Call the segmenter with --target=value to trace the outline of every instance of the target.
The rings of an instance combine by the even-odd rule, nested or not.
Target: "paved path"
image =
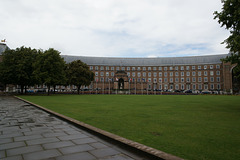
[[[0,96],[0,159],[3,160],[7,159],[10,160],[37,160],[41,159],[58,160],[94,160],[98,159],[107,160],[124,160],[143,159],[130,152],[121,149],[107,142],[100,139],[95,136],[80,129],[43,111],[22,101],[15,99],[17,98]]]

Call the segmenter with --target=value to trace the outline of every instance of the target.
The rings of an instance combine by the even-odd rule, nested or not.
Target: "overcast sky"
[[[220,11],[222,7],[221,0],[0,0],[0,39],[6,39],[9,47],[13,49],[23,46],[46,50],[52,48],[59,50],[62,55],[121,57],[171,57],[203,55],[224,54],[229,52],[221,42],[228,37],[229,32],[219,26],[218,21],[213,19],[213,11]]]

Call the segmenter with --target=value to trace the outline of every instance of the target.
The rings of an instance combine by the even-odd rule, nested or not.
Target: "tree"
[[[229,49],[231,54],[224,59],[222,60],[225,62],[230,62],[233,64],[237,64],[237,65],[234,70],[234,72],[237,76],[240,81],[240,78],[240,32],[240,0],[222,0],[223,5],[222,10],[223,11],[219,12],[215,11],[214,14],[215,15],[214,19],[218,19],[218,23],[222,26],[220,27],[224,27],[228,30],[230,30],[230,36],[222,43],[225,43],[227,48]]]
[[[23,93],[24,88],[26,89],[25,85],[26,86],[30,86],[35,84],[35,79],[33,75],[33,63],[35,62],[38,50],[27,48],[23,46],[19,48],[16,48],[16,50],[7,50],[2,54],[3,58],[1,65],[0,73],[1,77],[1,81],[4,85],[9,84],[20,85],[21,87],[21,93]]]
[[[41,83],[47,85],[48,89],[48,96],[50,92],[50,87],[53,86],[55,92],[55,86],[58,85],[64,84],[66,79],[64,70],[65,68],[65,62],[63,58],[61,58],[60,53],[59,51],[55,50],[52,48],[40,53],[37,59],[38,59],[34,65],[34,70],[35,68],[34,74],[39,83]]]
[[[90,71],[88,65],[79,60],[77,60],[72,62],[67,65],[67,71],[66,69],[68,81],[69,84],[77,86],[78,94],[79,94],[80,89],[82,85],[90,85],[94,78],[94,73]]]

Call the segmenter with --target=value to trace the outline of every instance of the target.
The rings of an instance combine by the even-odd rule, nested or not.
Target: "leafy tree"
[[[69,84],[77,86],[78,94],[79,94],[80,89],[82,85],[90,85],[94,78],[94,73],[90,71],[88,65],[79,60],[77,60],[72,62],[67,65],[67,70],[66,70]]]
[[[55,86],[58,85],[64,84],[65,80],[66,79],[64,70],[65,68],[65,62],[63,58],[61,58],[60,53],[59,51],[55,50],[52,48],[40,53],[35,64],[34,65],[34,70],[35,68],[34,74],[40,84],[41,83],[47,85],[48,89],[48,96],[50,92],[50,87],[53,86],[55,92]]]
[[[21,93],[23,93],[24,87],[27,88],[24,86],[29,86],[34,85],[36,81],[35,80],[33,74],[33,66],[32,66],[36,59],[37,54],[37,50],[29,48],[23,47],[23,46],[19,48],[16,48],[16,50],[7,50],[2,54],[3,58],[1,65],[0,73],[1,77],[1,81],[4,85],[9,84],[20,85],[21,87]]]
[[[233,64],[237,64],[237,67],[235,67],[234,72],[237,76],[240,81],[240,78],[240,32],[240,0],[222,0],[223,5],[222,10],[223,11],[219,12],[215,11],[214,14],[215,15],[214,19],[218,19],[218,23],[222,26],[220,27],[224,27],[228,30],[230,30],[230,35],[223,43],[227,44],[226,45],[226,48],[230,49],[230,53],[232,53],[224,59],[222,60],[225,62],[230,62]]]

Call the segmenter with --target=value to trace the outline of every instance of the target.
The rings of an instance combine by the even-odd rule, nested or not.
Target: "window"
[[[170,69],[168,70],[171,70],[172,72],[173,68],[172,66],[168,68]]]
[[[181,76],[184,76],[184,72],[181,72]]]
[[[213,69],[213,65],[210,65],[210,69]]]
[[[204,69],[207,69],[207,65],[204,65]]]
[[[202,90],[202,85],[200,83],[198,86],[199,91],[200,90]]]
[[[168,82],[168,78],[164,78],[164,81],[165,83]]]
[[[186,66],[186,70],[189,70],[189,66]]]
[[[164,77],[167,77],[167,72],[164,72]]]
[[[202,69],[201,68],[201,66],[198,66],[198,70]]]
[[[162,67],[159,67],[159,71],[162,71]]]
[[[93,70],[93,66],[90,66],[90,70]]]
[[[175,78],[175,82],[179,82],[179,78]]]
[[[151,78],[148,78],[148,82],[151,82]]]
[[[98,76],[98,72],[95,72],[95,76]]]
[[[127,71],[130,71],[130,67],[127,67]]]
[[[159,78],[159,82],[162,83],[162,78]]]
[[[111,67],[111,70],[114,71],[114,67]]]
[[[157,77],[157,72],[154,72],[154,77]]]
[[[220,77],[217,77],[217,82],[220,82]]]
[[[162,72],[159,72],[159,77],[162,77]]]
[[[141,67],[138,67],[137,70],[140,71],[141,69]]]
[[[173,78],[170,78],[170,83],[173,83]]]
[[[164,71],[167,71],[167,67],[164,67]]]
[[[214,77],[210,77],[210,81],[213,82],[214,82]]]
[[[202,78],[200,76],[198,79],[198,82],[202,82]]]
[[[177,90],[179,89],[179,85],[177,83],[175,86],[176,91]]]
[[[156,71],[156,67],[153,67],[153,70]]]
[[[196,72],[194,72],[196,71],[192,72],[192,76],[196,76]]]
[[[142,78],[142,82],[146,82],[146,78]]]
[[[141,77],[141,72],[138,72],[138,77]]]
[[[184,70],[184,66],[181,66],[181,70]]]
[[[220,69],[220,65],[216,65],[216,69]]]
[[[208,82],[208,77],[204,77],[204,82]]]
[[[208,89],[208,85],[206,83],[204,86],[205,91],[206,90]]]
[[[124,71],[125,69],[125,67],[122,67],[121,70]]]
[[[148,71],[151,71],[151,67],[148,67]]]
[[[217,84],[217,89],[220,90],[221,89],[221,85],[219,84]]]
[[[98,70],[98,66],[95,66],[95,70]]]
[[[157,78],[154,78],[154,83],[157,83]]]
[[[146,71],[146,67],[143,67],[143,71]]]
[[[190,78],[188,76],[186,80],[188,82],[190,82]]]
[[[130,77],[130,72],[127,72],[128,77]]]
[[[181,78],[181,82],[184,82],[184,78]]]
[[[132,77],[135,77],[135,72],[132,72]]]
[[[146,77],[146,72],[143,72],[143,77]]]
[[[192,70],[195,70],[195,66],[192,66]]]
[[[104,72],[101,72],[100,75],[103,76],[104,76]]]
[[[109,76],[109,72],[106,72],[106,76],[108,77]]]
[[[104,82],[104,78],[102,76],[100,79],[100,82]]]
[[[220,71],[218,71],[217,70],[216,75],[220,75]]]
[[[205,72],[204,70],[204,76],[207,76],[208,75],[206,70]]]
[[[139,78],[138,77],[137,82],[141,82],[141,78]]]
[[[113,77],[114,76],[114,72],[111,72],[111,76]]]
[[[104,69],[104,67],[102,66],[100,68],[102,72]]]
[[[176,66],[175,68],[176,72],[178,70],[178,66]]]
[[[107,72],[109,69],[108,65],[106,68]]]
[[[181,90],[184,90],[185,86],[184,88],[184,84],[181,84]]]
[[[198,74],[198,76],[201,76],[201,71],[199,71]]]
[[[178,76],[178,72],[175,72],[175,76]]]
[[[135,67],[132,67],[132,71],[135,71]]]
[[[148,77],[151,77],[151,72],[148,72]]]
[[[193,90],[196,90],[196,85],[194,83],[192,86]]]
[[[210,75],[213,76],[214,74],[214,72],[212,71],[210,71]]]
[[[190,72],[187,72],[187,76],[190,76]]]
[[[196,78],[194,77],[192,77],[192,82],[196,82]]]
[[[210,86],[211,91],[212,90],[214,89],[214,85],[212,83]]]
[[[117,67],[116,70],[119,71],[119,67]]]
[[[170,72],[170,76],[172,77],[173,76],[173,72]]]

